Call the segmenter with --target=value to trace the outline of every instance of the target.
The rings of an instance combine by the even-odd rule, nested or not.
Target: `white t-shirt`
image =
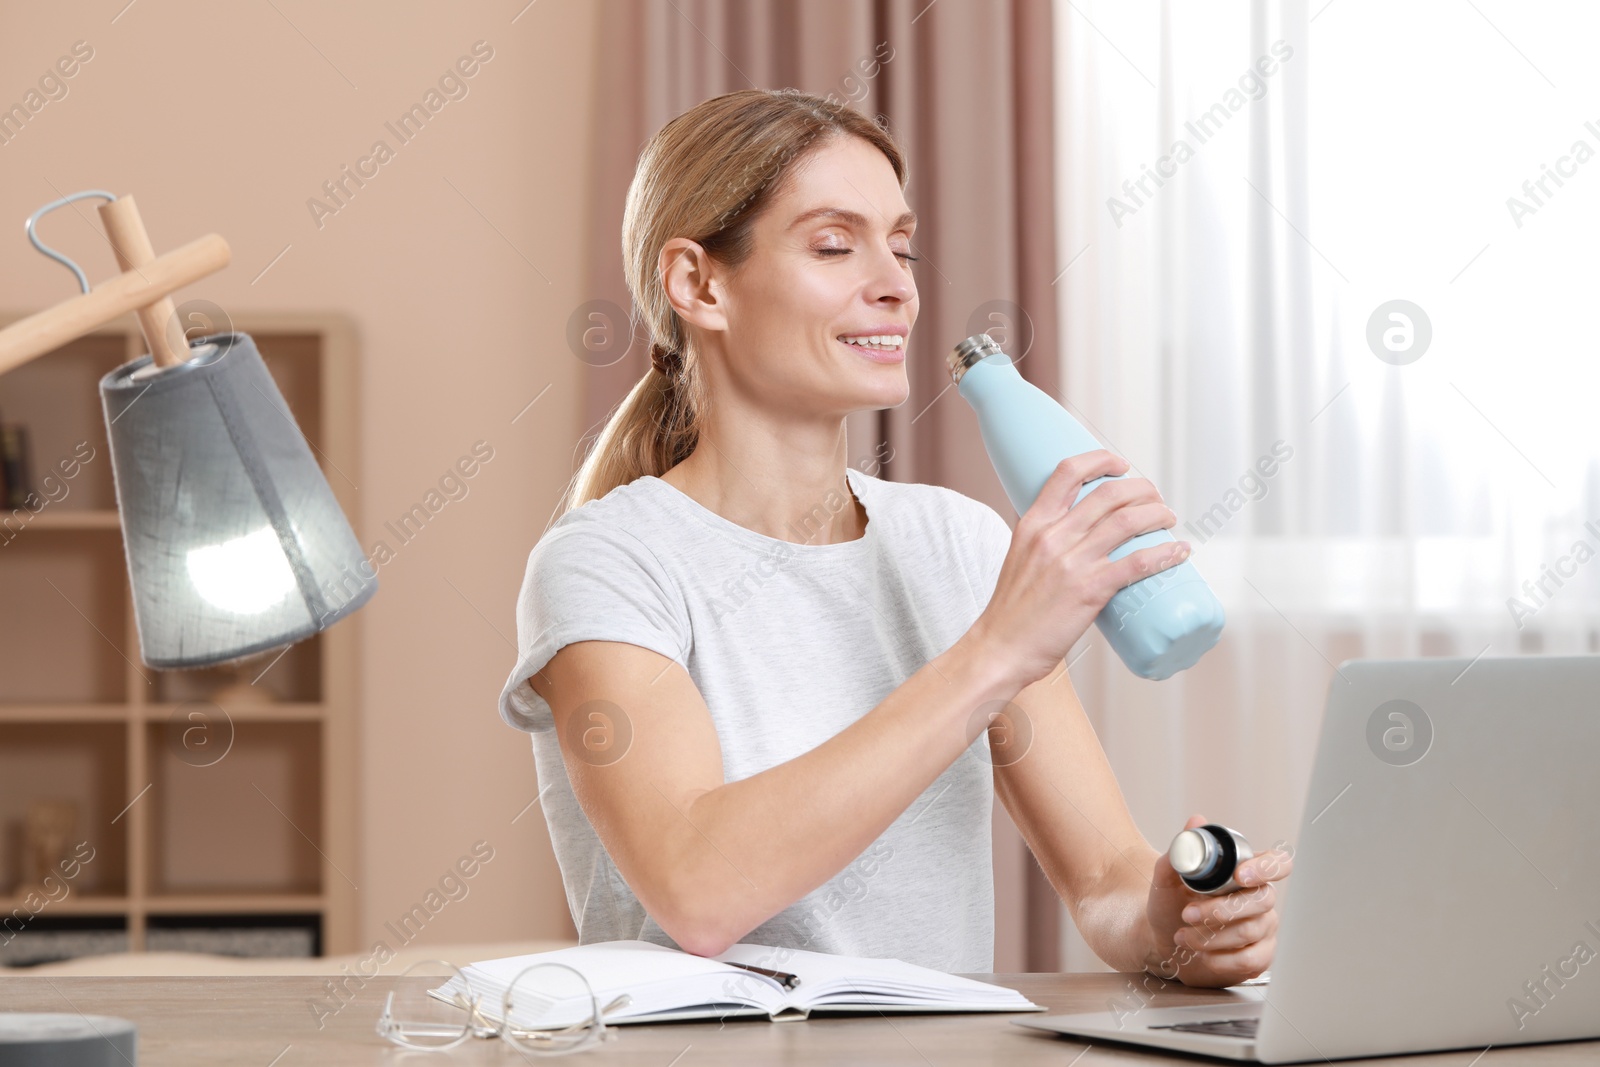
[[[719,739],[726,781],[736,781],[794,759],[855,722],[967,630],[990,599],[1012,533],[991,507],[944,487],[886,481],[847,467],[849,485],[868,513],[864,536],[842,543],[810,544],[769,537],[725,519],[658,477],[643,476],[559,518],[532,549],[517,608],[519,658],[499,698],[502,718],[531,735],[542,806],[581,943],[637,938],[675,947],[624,882],[572,793],[548,704],[525,683],[564,645],[581,640],[623,641],[651,649],[684,665],[706,701]],[[992,770],[983,733],[875,841],[833,878],[743,937],[746,942],[906,961],[954,972],[992,972],[994,913],[991,846]],[[627,759],[627,714],[613,705],[595,706],[600,715],[573,716],[576,740],[595,761]],[[835,492],[811,513],[822,520],[852,503]],[[821,522],[790,531],[799,541],[820,536]]]

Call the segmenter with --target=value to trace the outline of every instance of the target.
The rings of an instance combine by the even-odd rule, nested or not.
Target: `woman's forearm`
[[[1119,972],[1136,972],[1155,968],[1161,960],[1172,955],[1171,946],[1163,953],[1155,943],[1147,912],[1151,883],[1149,879],[1159,853],[1146,844],[1125,850],[1122,854],[1124,860],[1111,867],[1095,892],[1084,897],[1073,911],[1073,917],[1086,944],[1104,962]],[[1167,975],[1175,973],[1169,965]]]
[[[694,830],[680,837],[681,853],[670,866],[676,883],[667,897],[681,912],[670,918],[682,933],[667,930],[683,947],[685,936],[696,942],[693,951],[715,954],[834,876],[865,850],[964,750],[988,724],[974,712],[1013,698],[1023,684],[974,630],[911,676],[858,721],[809,752],[750,777],[711,789],[694,798],[685,813]]]

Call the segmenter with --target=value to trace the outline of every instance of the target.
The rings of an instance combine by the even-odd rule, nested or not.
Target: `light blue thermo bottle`
[[[947,359],[951,375],[960,393],[976,411],[986,449],[1009,498],[1019,515],[1027,510],[1062,459],[1103,447],[1071,414],[1046,393],[1024,379],[991,336],[980,333],[961,342]],[[1223,606],[1189,560],[1132,583],[1114,595],[1096,619],[1097,627],[1128,667],[1140,677],[1159,681],[1195,664],[1219,639],[1224,623]],[[1134,536],[1109,553],[1113,561],[1139,549],[1176,540],[1166,528]],[[1074,505],[1107,478],[1102,476],[1083,485]]]

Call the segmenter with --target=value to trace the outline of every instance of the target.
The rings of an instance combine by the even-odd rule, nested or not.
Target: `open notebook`
[[[603,1007],[625,992],[631,1002],[606,1016],[607,1023],[631,1023],[763,1015],[774,1020],[803,1019],[815,1012],[1012,1012],[1045,1010],[1011,989],[895,960],[853,957],[740,943],[712,959],[642,941],[625,939],[474,963],[462,969],[487,1015],[498,1023],[507,986],[530,964],[549,961],[574,967],[588,980]],[[513,1017],[513,1024],[539,1028],[561,1027],[584,1021],[592,1010],[582,996],[540,1005],[537,1018]],[[793,984],[734,965],[752,965],[794,976]],[[434,992],[443,997],[455,992],[453,980]]]

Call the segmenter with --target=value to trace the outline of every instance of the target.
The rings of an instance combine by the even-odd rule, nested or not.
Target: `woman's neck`
[[[767,536],[796,543],[833,544],[862,538],[868,521],[865,509],[853,496],[846,474],[846,451],[842,425],[837,447],[827,453],[808,454],[781,448],[763,449],[758,443],[732,449],[703,432],[693,454],[659,477],[728,521]]]

